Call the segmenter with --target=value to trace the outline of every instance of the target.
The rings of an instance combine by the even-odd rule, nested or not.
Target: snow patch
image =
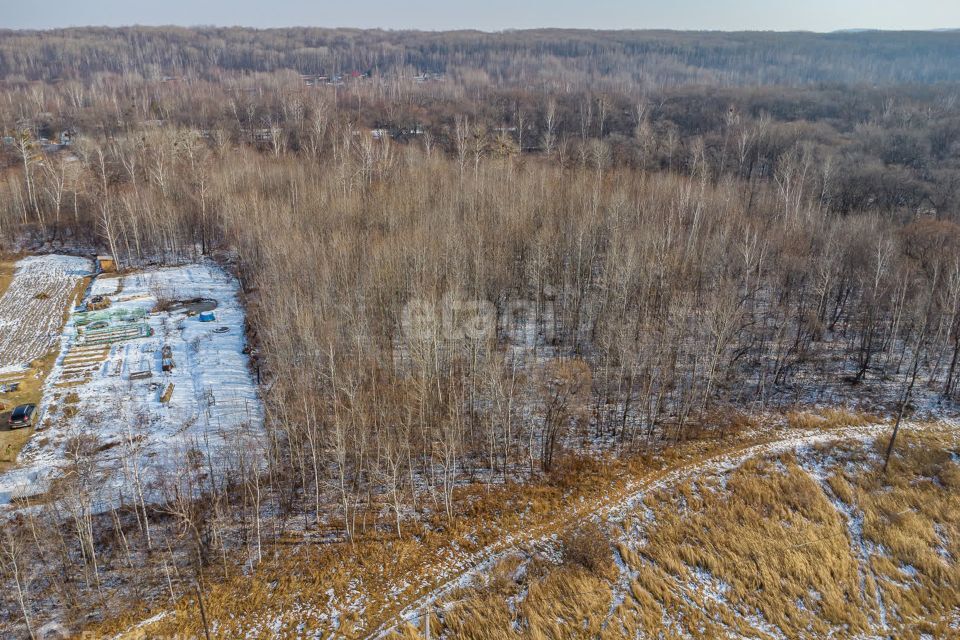
[[[84,441],[94,463],[88,473],[91,508],[97,512],[131,499],[134,485],[147,502],[161,500],[164,485],[174,479],[188,461],[199,462],[203,453],[211,467],[230,456],[244,455],[250,460],[258,457],[261,445],[258,430],[264,414],[245,350],[245,318],[235,279],[214,264],[204,263],[141,272],[117,278],[97,278],[89,294],[111,297],[111,317],[140,317],[153,334],[111,344],[102,365],[78,378],[76,361],[95,363],[78,322],[78,312],[73,312],[61,339],[61,354],[47,382],[39,412],[50,417],[51,427],[39,429],[21,453],[18,467],[0,476],[0,505],[14,498],[44,493],[54,479],[61,478],[72,463],[71,453]],[[214,322],[205,322],[181,312],[152,312],[159,294],[179,298],[211,298],[218,301]],[[162,350],[167,346],[175,364],[171,371],[161,371]],[[151,372],[146,379],[131,378],[130,374],[142,370]],[[130,327],[128,320],[111,320],[111,327]],[[75,401],[67,405],[64,400],[69,394]]]

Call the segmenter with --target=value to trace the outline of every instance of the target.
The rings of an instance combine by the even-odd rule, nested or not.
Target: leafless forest
[[[222,576],[267,562],[293,533],[319,544],[345,544],[369,536],[417,537],[469,515],[458,491],[467,485],[558,481],[584,455],[639,455],[701,437],[732,437],[748,415],[817,404],[886,415],[955,413],[960,389],[960,40],[957,33],[782,35],[540,31],[498,34],[172,28],[0,33],[0,240],[8,251],[111,252],[123,268],[209,257],[237,272],[242,284],[250,339],[267,411],[262,462],[242,454],[219,470],[204,462],[202,442],[179,478],[148,478],[170,501],[95,514],[90,509],[96,481],[84,475],[82,452],[61,491],[76,499],[34,506],[3,526],[2,567],[11,586],[0,624],[26,634],[56,614],[73,628],[116,615],[135,597],[151,605],[197,593]]]

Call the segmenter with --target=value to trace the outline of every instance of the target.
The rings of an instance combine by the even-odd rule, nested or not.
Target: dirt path
[[[367,629],[358,636],[369,640],[386,638],[409,622],[418,627],[425,611],[452,596],[456,590],[492,568],[498,562],[511,554],[528,553],[535,549],[556,549],[556,539],[566,531],[589,520],[617,523],[628,517],[648,494],[692,479],[733,470],[753,458],[774,455],[814,445],[851,440],[867,443],[890,434],[890,424],[873,424],[832,429],[782,429],[770,432],[765,439],[755,438],[747,443],[696,454],[669,466],[637,476],[597,500],[576,500],[543,521],[506,532],[494,542],[470,554],[453,547],[435,552],[421,564],[415,575],[411,572],[395,576],[381,590],[392,594],[393,606],[383,607],[382,603],[353,608],[366,623]],[[132,637],[167,617],[172,612],[164,611],[127,629],[115,638]],[[960,429],[956,422],[943,421],[939,428]],[[930,425],[907,425],[906,430],[928,429]],[[274,621],[279,625],[283,614]],[[339,612],[347,610],[338,605]]]
[[[816,429],[794,431],[770,441],[735,448],[691,460],[678,466],[649,473],[632,481],[615,494],[594,502],[577,504],[550,520],[517,535],[508,535],[471,556],[467,570],[451,565],[447,571],[440,570],[441,579],[428,592],[402,608],[398,614],[386,620],[365,636],[368,640],[385,638],[405,623],[416,623],[427,608],[489,569],[506,556],[532,546],[546,543],[565,530],[588,520],[611,522],[620,522],[651,492],[700,476],[715,474],[737,468],[749,459],[760,456],[773,455],[803,447],[830,442],[856,439],[867,442],[889,432],[889,424],[877,424],[828,430]]]

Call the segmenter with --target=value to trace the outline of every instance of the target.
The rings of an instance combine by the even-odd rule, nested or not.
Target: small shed
[[[116,264],[112,255],[98,255],[96,259],[98,271],[108,273],[116,272]]]

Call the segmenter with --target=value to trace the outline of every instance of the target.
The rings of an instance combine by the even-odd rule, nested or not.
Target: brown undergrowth
[[[576,536],[561,541],[559,559],[543,553],[507,557],[484,580],[451,596],[431,620],[435,634],[459,638],[706,638],[729,637],[851,638],[874,634],[907,639],[956,637],[960,603],[960,504],[956,499],[960,475],[954,434],[913,432],[902,439],[888,471],[882,469],[883,438],[866,447],[859,443],[818,447],[809,452],[752,460],[724,476],[702,478],[652,493],[634,513],[604,531],[580,530],[607,550],[607,562],[573,563],[565,552]],[[408,639],[424,637],[422,622],[399,634]],[[619,575],[609,574],[615,557],[619,562]]]
[[[0,296],[2,296],[12,281],[15,271],[15,260],[0,258]]]
[[[456,637],[498,637],[491,629],[500,628],[504,634],[516,633],[518,615],[532,638],[563,637],[564,621],[585,625],[584,632],[608,633],[613,588],[618,576],[606,542],[601,546],[607,557],[598,560],[597,546],[568,526],[587,519],[593,511],[622,497],[634,482],[655,480],[669,470],[726,453],[732,453],[775,436],[773,431],[758,430],[729,437],[691,441],[653,455],[613,458],[564,457],[551,475],[532,483],[501,486],[475,485],[458,490],[459,517],[449,522],[440,517],[418,523],[405,537],[371,532],[350,543],[312,544],[298,535],[279,540],[269,550],[263,563],[251,573],[235,569],[227,578],[208,585],[204,603],[208,619],[216,621],[216,637],[295,637],[299,632],[336,630],[336,637],[361,637],[382,623],[395,618],[399,611],[445,579],[451,562],[468,568],[480,553],[512,539],[561,536],[568,552],[555,560],[524,562],[519,570],[531,583],[517,583],[508,563],[497,567],[488,583],[493,591],[456,593],[463,600],[463,611],[454,606],[435,627],[456,629]],[[134,626],[151,613],[146,606],[131,607],[126,614],[95,627],[93,633],[114,634],[133,629],[150,637],[166,637],[176,634],[203,635],[203,628],[196,599],[188,596],[177,601],[166,616],[145,627]],[[668,591],[650,586],[651,599],[670,603]],[[340,613],[335,623],[328,614],[332,609]],[[482,636],[473,623],[482,618]]]

